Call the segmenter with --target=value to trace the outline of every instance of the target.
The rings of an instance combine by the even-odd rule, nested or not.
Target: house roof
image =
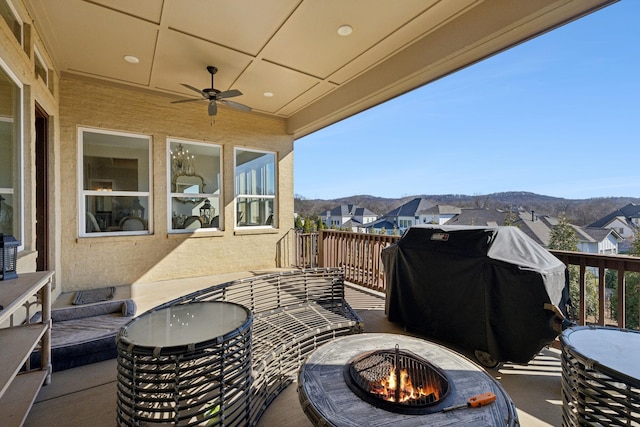
[[[446,215],[453,215],[461,213],[461,208],[455,206],[449,205],[437,205],[429,208],[423,211],[419,211],[416,213],[421,214]]]
[[[552,230],[559,222],[558,218],[542,215],[536,215],[529,212],[519,212],[519,218],[516,224],[523,232],[539,244],[543,246],[548,246],[551,238],[551,234]],[[453,218],[446,222],[446,225],[466,225],[489,226],[499,226],[504,225],[507,213],[499,210],[479,209],[462,209],[461,213]],[[620,236],[613,230],[598,228],[586,228],[572,225],[576,233],[578,240],[584,242],[600,242],[607,238],[609,234],[615,233],[614,237],[620,241]]]
[[[199,103],[168,104],[173,100],[187,97],[198,99],[201,95],[181,85],[186,83],[200,90],[212,86],[206,66],[218,67],[214,87],[219,90],[238,89],[243,95],[233,99],[252,108],[255,113],[285,118],[288,133],[298,138],[447,75],[592,12],[618,0],[540,0],[535,2],[504,0],[403,0],[401,5],[385,0],[333,1],[302,0],[252,1],[245,2],[158,0],[117,1],[111,0],[65,0],[63,8],[58,0],[24,0],[25,10],[20,6],[19,14],[37,30],[54,69],[58,72],[164,93],[168,96],[167,109],[190,108],[206,116],[206,105]],[[338,34],[339,28],[346,24],[351,25],[352,33],[345,37]],[[138,57],[138,64],[125,63],[126,54]]]
[[[504,225],[506,213],[502,211],[485,209],[463,208],[460,213],[449,220],[444,224],[449,225],[466,225],[489,226],[500,226]]]
[[[364,228],[370,229],[369,228],[377,229],[379,230],[384,228],[386,230],[393,230],[393,228],[398,226],[392,221],[391,221],[387,218],[382,218],[375,221],[369,223],[364,226]]]
[[[325,216],[329,216],[350,217],[356,216],[360,217],[371,216],[375,217],[377,215],[368,209],[357,205],[351,204],[343,204],[337,206],[330,210],[325,212]]]
[[[518,224],[523,232],[540,244],[546,247],[549,245],[551,238],[551,234],[552,228],[558,224],[557,218],[555,218],[543,215],[535,215],[529,212],[521,212],[519,216],[520,218]]]
[[[590,227],[578,227],[582,233],[588,236],[595,242],[599,242],[605,240],[611,234],[618,242],[624,240],[615,230],[611,229]]]
[[[343,226],[341,227],[348,228],[352,228],[356,227],[360,228],[364,228],[365,226],[364,224],[360,222],[353,218],[350,219],[341,225]]]
[[[429,200],[422,198],[414,198],[408,202],[398,207],[384,215],[384,217],[415,217],[419,212],[423,212],[435,206],[435,203]]]
[[[630,220],[633,218],[640,218],[640,206],[629,202],[629,204],[591,223],[588,227],[605,227],[610,223],[616,218],[623,218],[629,225],[633,225]]]

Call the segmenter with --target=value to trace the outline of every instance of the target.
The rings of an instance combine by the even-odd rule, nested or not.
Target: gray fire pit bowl
[[[318,348],[308,359],[300,371],[298,385],[299,399],[307,416],[317,426],[357,427],[390,426],[398,427],[421,426],[514,426],[518,425],[516,408],[502,386],[481,367],[466,357],[435,343],[403,335],[389,334],[372,334],[368,333],[339,338]],[[433,413],[416,415],[391,412],[364,401],[349,388],[343,377],[344,364],[357,355],[374,350],[394,349],[396,345],[425,359],[445,372],[452,387],[450,394]],[[494,403],[478,408],[466,408],[443,412],[444,407],[463,404],[471,397],[486,392],[493,392],[498,397]]]

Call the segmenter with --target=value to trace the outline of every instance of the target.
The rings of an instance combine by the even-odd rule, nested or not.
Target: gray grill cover
[[[562,262],[515,227],[433,226],[413,226],[397,242],[381,251],[387,285],[386,313],[390,321],[400,323],[410,329],[469,350],[487,351],[496,361],[528,362],[545,346],[554,340],[560,331],[559,326],[566,317],[569,301],[567,268]]]

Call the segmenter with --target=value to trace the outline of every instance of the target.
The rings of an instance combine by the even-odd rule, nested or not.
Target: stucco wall
[[[18,254],[17,270],[19,274],[36,270],[36,248],[36,165],[34,111],[37,104],[48,116],[48,152],[49,164],[47,180],[48,210],[46,214],[48,218],[48,268],[55,271],[60,269],[59,245],[60,221],[58,195],[57,191],[59,175],[55,169],[59,167],[57,145],[52,142],[58,138],[58,105],[57,101],[58,85],[58,76],[52,61],[41,41],[21,2],[13,2],[24,22],[24,48],[20,45],[9,29],[4,20],[0,19],[0,60],[8,73],[14,76],[22,85],[23,96],[22,109],[23,134],[22,139],[23,172],[22,189],[23,202],[20,214],[23,220],[21,235],[15,236],[21,243],[22,249]],[[34,46],[37,46],[44,62],[49,69],[49,87],[34,73]],[[54,298],[60,291],[56,275],[53,279],[53,290]]]
[[[233,110],[221,106],[215,118],[207,117],[205,102],[170,104],[172,98],[154,93],[67,75],[60,78],[60,154],[63,161],[61,169],[61,211],[63,227],[61,241],[61,271],[57,272],[59,283],[64,291],[182,278],[275,267],[277,243],[293,224],[293,136],[286,134],[286,122],[281,119]],[[89,127],[150,135],[152,139],[152,160],[153,234],[141,236],[79,237],[78,214],[78,127]],[[223,195],[224,223],[223,230],[190,234],[168,234],[167,209],[167,170],[166,157],[168,137],[220,144],[223,148]],[[233,229],[234,205],[233,171],[234,146],[274,151],[277,155],[278,196],[277,201],[278,229],[246,232]]]

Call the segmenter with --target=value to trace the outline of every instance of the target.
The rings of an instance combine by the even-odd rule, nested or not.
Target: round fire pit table
[[[117,337],[118,360],[117,421],[119,426],[136,426],[157,424],[178,426],[189,425],[245,425],[248,419],[251,378],[251,335],[252,313],[246,308],[237,304],[225,302],[195,302],[164,307],[147,312],[123,326]]]
[[[600,326],[582,326],[565,329],[560,337],[562,353],[562,372],[563,426],[640,426],[640,366],[638,359],[640,352],[640,332],[631,330]]]
[[[474,362],[460,354],[432,342],[404,335],[377,333],[367,333],[338,338],[320,347],[310,356],[299,372],[298,390],[299,398],[304,411],[315,426],[355,427],[368,426],[457,426],[461,425],[477,427],[484,426],[517,426],[518,422],[516,409],[510,398],[499,383]],[[447,392],[424,413],[405,413],[387,409],[387,405],[378,405],[354,392],[345,379],[345,367],[351,362],[378,350],[395,350],[397,345],[399,354],[414,355],[427,361],[447,380]],[[496,401],[482,407],[445,410],[454,406],[466,404],[469,398],[489,391],[496,395]]]

